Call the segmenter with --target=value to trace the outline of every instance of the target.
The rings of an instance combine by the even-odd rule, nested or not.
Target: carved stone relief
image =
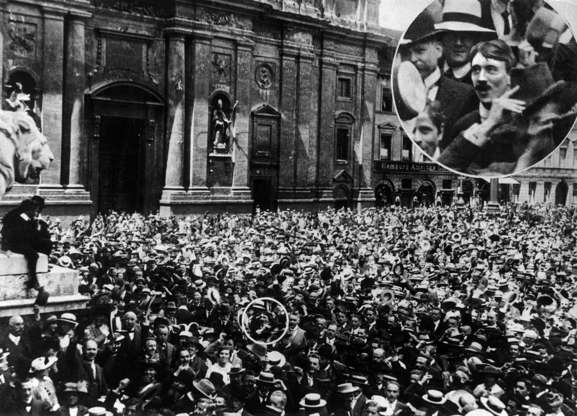
[[[230,85],[231,75],[231,54],[213,53],[212,66],[212,77],[213,83],[220,85]]]
[[[27,58],[32,58],[36,56],[37,42],[37,24],[23,21],[10,20],[7,28],[8,42],[8,48],[15,56]]]
[[[247,30],[251,30],[252,26],[252,22],[247,18],[242,18],[232,13],[223,12],[219,11],[214,11],[201,8],[197,16],[197,20],[206,23],[213,25],[222,26],[227,26],[240,29]]]
[[[255,79],[257,86],[261,89],[270,89],[274,82],[274,69],[272,64],[268,63],[262,63],[257,66],[255,72]]]

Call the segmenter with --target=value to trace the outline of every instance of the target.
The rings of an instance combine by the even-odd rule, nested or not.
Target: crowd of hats
[[[29,374],[45,373],[53,378],[59,395],[77,393],[94,414],[117,413],[130,404],[153,413],[164,407],[179,412],[178,405],[187,397],[207,414],[260,410],[251,406],[253,398],[279,390],[286,394],[285,412],[335,412],[359,401],[385,415],[392,415],[393,400],[387,393],[388,382],[399,387],[398,408],[403,414],[482,415],[508,416],[562,412],[570,416],[575,406],[575,385],[577,314],[575,276],[577,270],[575,214],[574,209],[510,207],[492,215],[475,209],[436,207],[368,209],[360,211],[330,210],[313,213],[291,211],[259,212],[255,215],[208,215],[178,218],[113,213],[90,222],[79,219],[66,229],[54,220],[50,225],[55,244],[51,262],[80,270],[81,292],[92,297],[86,311],[39,317],[43,332],[26,369],[15,368],[15,379],[26,380]],[[113,400],[90,402],[77,380],[66,378],[66,353],[71,347],[82,351],[83,341],[92,337],[98,342],[97,361],[105,367],[110,354],[133,343],[123,319],[134,315],[143,334],[141,343],[107,382],[110,391],[117,393],[119,380],[126,377],[132,386]],[[259,297],[277,298],[290,313],[288,335],[274,345],[253,344],[246,336],[239,320],[244,307]],[[179,351],[187,349],[202,359],[196,373],[177,372]],[[164,345],[157,332],[161,326],[169,329],[168,342],[175,347],[171,361],[163,361]],[[205,371],[219,360],[222,348],[229,349],[229,364],[225,374]],[[62,338],[62,326],[71,337],[65,344],[49,340]],[[143,384],[149,366],[156,370],[152,379]],[[0,359],[10,361],[10,355],[0,352]],[[279,408],[262,403],[267,412]]]

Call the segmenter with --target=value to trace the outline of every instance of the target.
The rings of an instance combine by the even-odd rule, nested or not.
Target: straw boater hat
[[[481,3],[477,0],[445,0],[442,15],[442,22],[435,24],[435,28],[439,30],[465,32],[473,32],[489,34],[497,34],[494,30],[482,26],[482,17]]]
[[[68,312],[66,312],[61,314],[60,318],[56,319],[59,324],[67,324],[76,327],[78,324],[76,316],[72,313]]]
[[[302,407],[312,409],[325,407],[327,403],[326,400],[322,399],[320,395],[321,394],[314,393],[310,393],[308,394],[307,394],[300,400],[299,405]]]
[[[216,389],[214,385],[210,380],[206,379],[202,379],[197,381],[193,381],[193,385],[196,390],[203,396],[210,399],[214,399],[216,396]]]
[[[437,390],[428,390],[427,393],[422,396],[422,399],[428,403],[436,405],[441,405],[445,404],[446,400],[447,400],[442,392]]]
[[[267,360],[268,362],[271,366],[284,367],[286,363],[286,357],[281,353],[277,351],[271,351],[267,353]]]

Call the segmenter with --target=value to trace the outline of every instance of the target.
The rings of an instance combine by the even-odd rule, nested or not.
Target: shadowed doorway
[[[113,117],[102,117],[99,151],[99,187],[98,210],[102,212],[113,210],[127,212],[142,211],[144,207],[144,174],[145,164],[144,155],[145,151],[142,136],[144,132],[145,120],[129,118]]]

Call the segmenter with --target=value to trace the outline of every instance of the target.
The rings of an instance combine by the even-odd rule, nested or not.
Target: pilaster
[[[44,25],[43,66],[43,101],[42,122],[43,132],[47,138],[55,158],[50,167],[41,176],[41,184],[45,186],[60,188],[62,183],[62,177],[66,174],[62,170],[62,162],[63,158],[62,145],[63,109],[63,90],[64,72],[63,68],[64,44],[64,10],[58,9],[44,9]]]

